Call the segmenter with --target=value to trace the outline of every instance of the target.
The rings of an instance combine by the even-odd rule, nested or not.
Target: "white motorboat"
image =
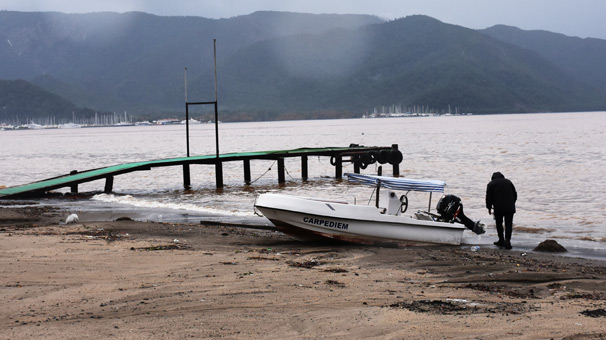
[[[389,190],[386,202],[377,202],[376,206],[351,204],[345,202],[268,193],[259,195],[254,206],[281,231],[302,240],[323,240],[330,239],[363,244],[400,246],[414,242],[421,242],[456,245],[460,244],[465,226],[458,224],[446,222],[437,215],[421,211],[408,215],[404,215],[408,204],[406,193],[398,198],[395,192]],[[430,205],[431,207],[431,192],[444,192],[445,182],[435,180],[414,180],[406,178],[395,178],[380,176],[352,174],[346,174],[350,181],[376,186],[377,190],[381,187],[394,190],[430,192]]]

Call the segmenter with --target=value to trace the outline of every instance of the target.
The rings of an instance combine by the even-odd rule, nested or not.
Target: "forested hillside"
[[[513,44],[537,53],[567,73],[575,76],[578,80],[606,91],[606,40],[590,38],[571,37],[546,31],[527,31],[511,26],[498,25],[482,31],[482,32],[505,42]]]

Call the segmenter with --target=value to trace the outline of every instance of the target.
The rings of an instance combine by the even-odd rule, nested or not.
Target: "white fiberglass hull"
[[[465,227],[458,224],[416,219],[410,216],[400,216],[381,214],[379,210],[372,206],[353,205],[345,203],[274,194],[262,194],[257,199],[255,207],[281,231],[301,239],[324,239],[329,238],[349,242],[378,245],[400,245],[410,242],[421,242],[459,245],[461,241]]]

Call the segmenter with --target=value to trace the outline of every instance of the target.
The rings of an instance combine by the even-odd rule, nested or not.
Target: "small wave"
[[[548,228],[535,228],[529,227],[515,226],[513,229],[516,231],[528,233],[537,234],[543,233],[554,232],[555,230],[556,229]]]
[[[235,210],[228,210],[188,203],[168,202],[164,202],[135,197],[128,195],[118,195],[101,193],[94,196],[91,199],[95,201],[110,203],[116,203],[129,205],[142,208],[157,209],[185,210],[213,214],[245,217],[254,216],[254,212],[246,212]]]
[[[580,240],[586,241],[601,242],[606,242],[606,237],[593,237],[586,236],[578,238]]]

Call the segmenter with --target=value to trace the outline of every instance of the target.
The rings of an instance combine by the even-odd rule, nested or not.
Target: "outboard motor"
[[[453,222],[458,215],[462,205],[461,200],[458,196],[452,195],[444,195],[438,202],[436,208],[437,212],[439,213],[442,220],[448,222]]]

